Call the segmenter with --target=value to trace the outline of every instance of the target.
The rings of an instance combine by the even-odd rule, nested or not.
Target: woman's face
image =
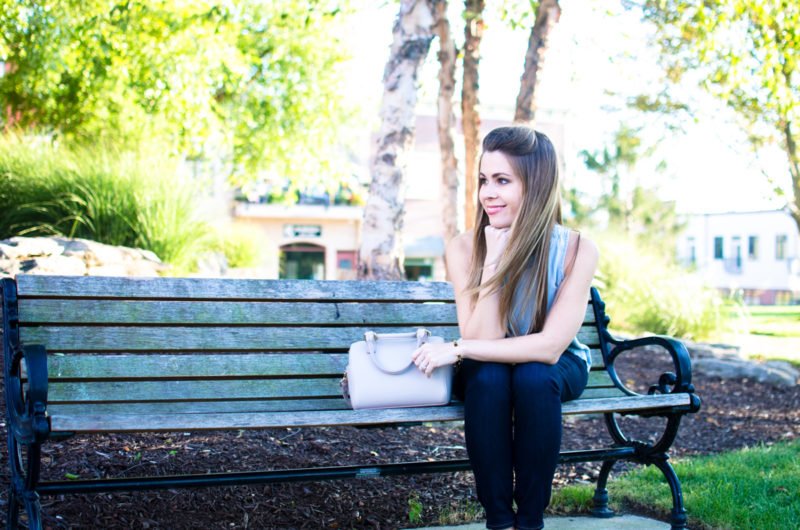
[[[479,181],[479,201],[488,215],[490,225],[496,228],[509,228],[515,220],[523,200],[523,183],[521,178],[516,175],[505,154],[499,151],[489,151],[483,153],[480,166]]]

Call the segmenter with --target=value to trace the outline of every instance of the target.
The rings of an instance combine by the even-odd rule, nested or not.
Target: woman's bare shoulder
[[[465,232],[451,239],[447,245],[446,252],[446,261],[448,276],[449,280],[460,284],[464,282],[468,274],[468,268],[472,257],[473,243],[472,232]]]
[[[565,274],[569,274],[576,260],[587,261],[596,264],[599,253],[597,246],[593,241],[579,232],[574,230],[570,230],[566,254],[565,265],[566,263]]]
[[[447,255],[470,256],[472,252],[473,242],[473,237],[472,232],[465,232],[458,235],[449,241],[446,250]]]

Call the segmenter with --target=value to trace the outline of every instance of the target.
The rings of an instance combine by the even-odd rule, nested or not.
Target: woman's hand
[[[420,371],[422,371],[426,376],[430,377],[434,369],[439,367],[453,364],[457,362],[458,358],[458,350],[454,342],[447,342],[445,343],[425,343],[412,353],[412,359]]]
[[[496,265],[502,256],[510,235],[510,227],[504,228],[496,228],[488,224],[484,229],[484,236],[486,244],[486,250],[485,265]]]

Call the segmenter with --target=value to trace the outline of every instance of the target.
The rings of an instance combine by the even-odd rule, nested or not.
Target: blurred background
[[[14,238],[65,236],[151,251],[164,263],[161,274],[329,280],[363,278],[445,280],[443,253],[448,239],[472,226],[476,146],[491,128],[523,122],[550,135],[560,155],[565,223],[596,240],[602,252],[596,283],[609,306],[613,329],[622,333],[665,333],[691,340],[735,344],[749,357],[800,360],[800,154],[799,14],[795,3],[724,0],[700,7],[687,0],[602,1],[594,0],[466,2],[341,0],[60,2],[0,0],[0,240],[0,269],[9,261]]]

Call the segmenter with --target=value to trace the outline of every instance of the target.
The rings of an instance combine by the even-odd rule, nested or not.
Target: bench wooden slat
[[[49,386],[48,396],[49,402],[127,402],[189,400],[218,400],[321,397],[341,397],[339,382],[341,376],[335,378],[239,380],[233,386],[230,381],[222,380],[147,381],[85,382],[62,383],[54,382]]]
[[[341,395],[339,383],[341,376],[337,373],[334,377],[301,379],[249,379],[232,381],[223,379],[144,381],[123,381],[63,382],[53,381],[49,386],[48,398],[51,403],[66,402],[91,402],[95,403],[110,402],[186,401],[207,400],[220,400],[319,397],[337,397]],[[590,384],[584,393],[589,393],[596,389],[601,391],[612,390],[610,378],[602,372],[593,372],[590,376]]]
[[[412,301],[453,301],[452,286],[447,282],[363,281],[268,280],[240,279],[176,278],[112,277],[85,277],[17,275],[18,294],[19,298],[38,297],[67,298],[153,299],[220,300],[299,300],[310,301],[317,299],[328,301],[335,299],[345,301],[394,300],[403,302]]]
[[[602,353],[599,348],[591,348],[590,351],[592,362],[592,370],[604,370],[604,361]]]
[[[263,302],[158,301],[56,299],[31,299],[19,301],[20,320],[24,325],[39,324],[123,324],[127,323],[169,325],[191,324],[196,325],[224,324],[233,325],[289,325],[293,324],[360,325],[402,324],[411,325],[457,325],[455,303],[419,303],[413,304],[340,302],[342,303]],[[583,324],[594,323],[594,312],[588,304]]]
[[[285,354],[234,354],[200,355],[190,354],[178,355],[156,354],[87,355],[76,354],[52,355],[48,358],[48,375],[51,382],[62,380],[164,379],[191,378],[223,379],[249,377],[304,376],[334,375],[344,373],[349,358],[345,353],[335,354],[309,353]],[[613,386],[606,370],[592,370],[589,375],[588,387]]]
[[[433,303],[399,304],[395,303],[360,303],[246,302],[90,300],[33,299],[20,301],[20,320],[26,325],[43,323],[50,324],[138,324],[179,325],[183,324],[202,325],[219,324],[234,325],[289,325],[293,324],[312,325],[316,324],[333,325],[370,325],[392,324],[457,325],[455,304]]]
[[[321,399],[290,399],[268,400],[214,401],[178,402],[120,403],[109,403],[71,404],[55,403],[48,406],[48,413],[52,416],[106,415],[133,414],[145,415],[150,414],[176,414],[209,413],[217,414],[259,412],[278,412],[316,410],[350,410],[349,405],[341,398]]]
[[[453,421],[463,419],[463,408],[460,404],[451,406],[401,409],[281,412],[216,414],[212,413],[184,414],[146,414],[108,415],[100,414],[78,415],[52,415],[51,424],[54,431],[81,433],[204,430],[227,429],[242,429],[342,425],[364,425],[390,423],[438,421]],[[583,414],[615,411],[620,412],[631,412],[646,409],[690,406],[689,394],[677,394],[604,399],[581,399],[563,404],[563,413],[568,414]]]
[[[363,337],[364,333],[371,330],[380,333],[412,332],[414,327],[312,327],[292,328],[270,327],[134,327],[112,326],[43,326],[26,328],[21,331],[22,340],[29,344],[45,344],[50,352],[91,351],[102,351],[235,350],[288,350],[329,349],[348,350],[351,343]],[[460,335],[457,326],[427,326],[431,332],[448,340],[456,339]],[[595,328],[586,326],[579,331],[577,339],[591,347],[598,344],[598,334]]]
[[[347,364],[347,354],[302,353],[298,354],[223,354],[214,355],[196,355],[134,354],[112,355],[89,355],[71,354],[50,356],[48,360],[48,372],[50,380],[54,382],[60,379],[89,379],[98,380],[123,378],[129,379],[219,378],[342,374]]]
[[[598,387],[596,388],[586,388],[581,395],[581,399],[616,398],[623,397],[627,394],[615,387]]]

